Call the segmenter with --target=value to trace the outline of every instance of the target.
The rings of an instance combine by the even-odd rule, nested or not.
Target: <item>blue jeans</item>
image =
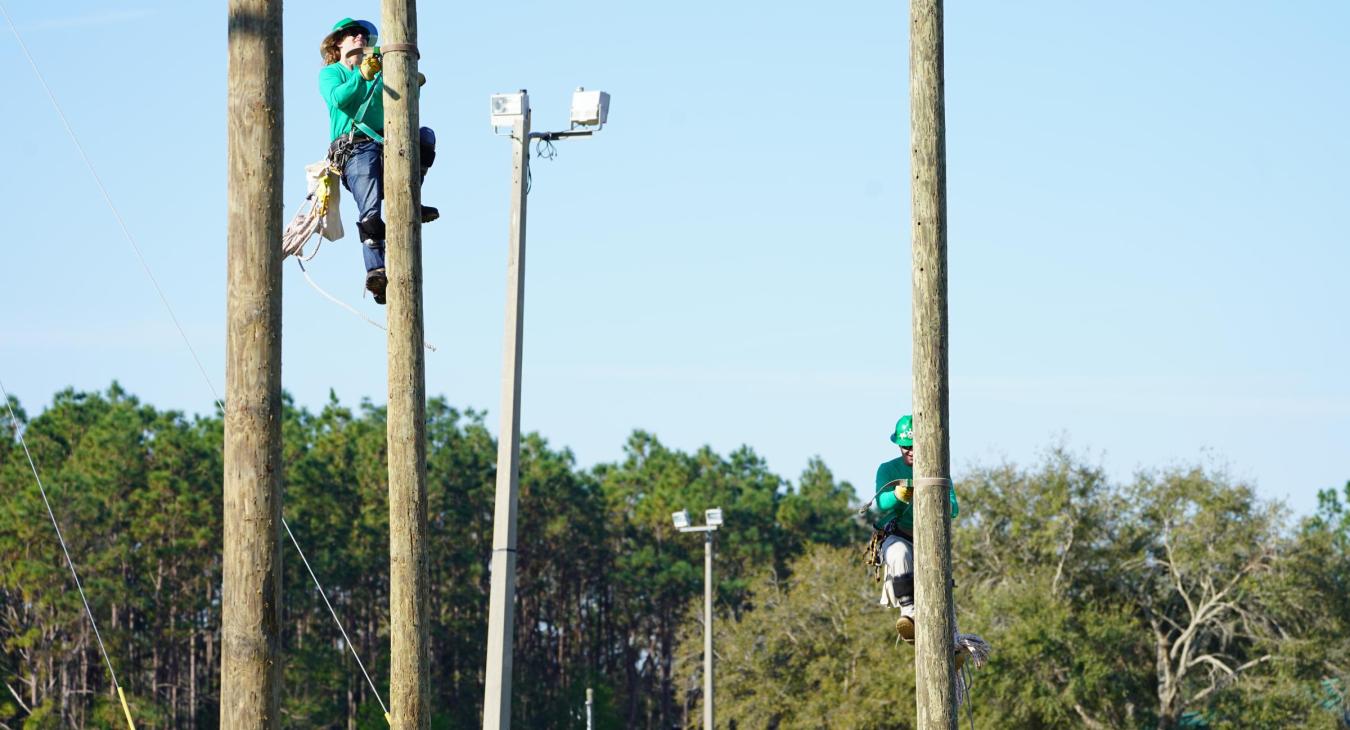
[[[383,166],[382,145],[368,139],[357,143],[343,169],[342,184],[352,194],[358,209],[358,230],[361,234],[363,258],[366,272],[385,267],[384,254],[385,250],[384,229],[381,211],[384,194],[383,187]],[[430,128],[422,127],[419,131],[421,154],[421,177],[424,178],[435,157],[435,134]],[[373,235],[367,235],[368,228]]]

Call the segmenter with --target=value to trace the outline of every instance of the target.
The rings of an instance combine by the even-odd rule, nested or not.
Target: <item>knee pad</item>
[[[379,213],[376,212],[357,223],[357,227],[363,241],[370,241],[381,242],[385,240],[386,234],[386,226]]]
[[[421,166],[423,174],[434,162],[436,154],[436,140],[434,131],[427,127],[420,127],[419,134]]]
[[[912,605],[914,592],[913,581],[913,572],[891,577],[893,593],[902,606]]]

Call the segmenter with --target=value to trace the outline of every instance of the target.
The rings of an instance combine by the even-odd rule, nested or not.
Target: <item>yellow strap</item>
[[[130,730],[135,730],[135,726],[131,716],[125,695],[121,686],[117,686],[117,692]]]
[[[334,187],[333,178],[331,174],[326,171],[317,186],[316,191],[314,208],[317,214],[322,215],[326,215]]]
[[[390,714],[387,712],[383,714],[388,724],[392,725],[392,720],[391,722]]]

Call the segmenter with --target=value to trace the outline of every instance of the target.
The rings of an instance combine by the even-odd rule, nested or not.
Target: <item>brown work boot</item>
[[[912,645],[915,643],[914,637],[915,626],[913,617],[902,614],[896,623],[896,630],[902,640]]]
[[[381,267],[367,272],[365,283],[366,289],[373,294],[375,302],[382,305],[386,302],[385,294],[387,283],[387,278],[385,268]]]
[[[915,626],[913,618],[902,614],[896,623],[896,629],[898,634],[902,640],[911,645],[915,644],[914,634]],[[969,651],[963,647],[957,646],[954,652],[955,671],[959,672],[969,656]]]

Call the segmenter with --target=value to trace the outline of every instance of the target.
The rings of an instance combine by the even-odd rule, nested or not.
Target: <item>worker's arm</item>
[[[329,106],[337,108],[349,115],[354,117],[360,109],[374,82],[368,82],[358,73],[350,73],[344,81],[342,71],[334,64],[326,67],[321,71],[319,82],[321,96]]]
[[[953,484],[949,490],[951,510],[951,518],[954,519],[959,515],[959,506],[954,484]]]
[[[907,480],[894,480],[881,486],[876,498],[878,508],[883,512],[897,508],[900,503],[909,503],[912,493],[911,486]],[[879,473],[878,479],[882,478]]]
[[[893,490],[881,492],[877,497],[876,503],[879,510],[884,513],[894,509],[900,501]]]

